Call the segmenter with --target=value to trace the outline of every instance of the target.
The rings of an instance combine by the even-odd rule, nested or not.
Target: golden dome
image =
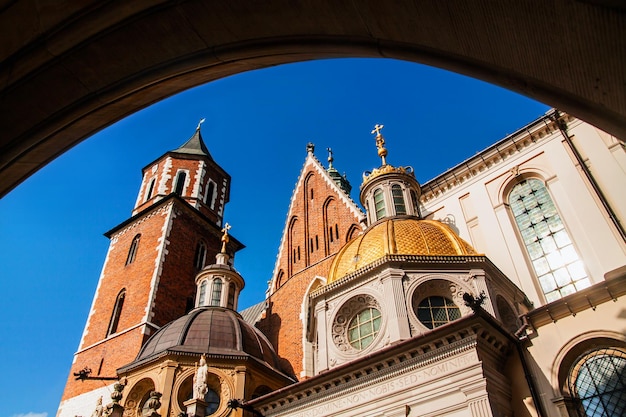
[[[435,220],[419,220],[415,218],[391,218],[374,225],[368,230],[349,242],[342,248],[333,261],[328,278],[328,284],[387,255],[454,256],[477,255],[476,251],[466,242],[453,232],[448,225]]]

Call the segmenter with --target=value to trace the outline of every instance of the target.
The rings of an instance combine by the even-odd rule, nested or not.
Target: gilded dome
[[[363,233],[349,242],[342,248],[333,261],[328,278],[328,283],[335,281],[387,255],[455,256],[477,255],[476,251],[466,242],[453,232],[448,225],[435,220],[420,220],[416,218],[396,218],[387,219],[375,224]]]

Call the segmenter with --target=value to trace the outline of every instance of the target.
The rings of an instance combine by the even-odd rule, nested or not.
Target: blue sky
[[[5,358],[4,377],[0,379],[1,417],[27,416],[34,417],[54,417],[81,336],[108,245],[103,233],[129,218],[141,182],[141,168],[169,150],[177,148],[193,134],[199,119],[206,118],[201,131],[213,158],[232,176],[231,197],[224,219],[232,225],[231,233],[248,247],[237,254],[235,265],[247,282],[239,302],[242,309],[262,300],[274,265],[291,194],[306,155],[306,142],[314,142],[318,159],[326,165],[326,147],[333,148],[336,169],[348,175],[356,202],[362,172],[380,165],[371,131],[376,123],[383,124],[390,165],[412,165],[420,182],[426,181],[542,115],[549,107],[495,86],[435,68],[400,61],[368,59],[340,59],[291,64],[240,74],[183,92],[139,112],[103,130],[47,165],[0,201],[0,289],[4,319],[0,321],[0,357]]]

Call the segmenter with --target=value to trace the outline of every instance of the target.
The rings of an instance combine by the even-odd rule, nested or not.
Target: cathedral
[[[292,194],[274,268],[264,299],[244,310],[238,310],[238,298],[246,282],[236,269],[235,254],[245,246],[230,234],[224,215],[232,179],[211,156],[202,138],[200,126],[186,143],[145,166],[137,199],[130,218],[106,233],[110,244],[79,347],[75,354],[57,417],[183,417],[265,416],[270,417],[418,417],[612,417],[626,415],[626,192],[626,152],[622,141],[572,116],[554,110],[422,185],[403,156],[388,155],[382,125],[374,126],[372,148],[380,159],[379,167],[365,167],[357,203],[350,197],[351,183],[335,169],[331,152],[326,166],[316,157],[314,144],[308,144],[303,165]]]

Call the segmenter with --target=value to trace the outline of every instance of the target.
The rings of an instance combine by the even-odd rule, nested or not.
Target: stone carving
[[[341,306],[332,324],[331,330],[332,334],[332,340],[340,351],[345,352],[351,351],[353,349],[348,340],[347,332],[350,320],[358,313],[365,308],[370,307],[380,309],[378,301],[372,296],[367,294],[364,294],[353,297]]]
[[[142,412],[142,417],[161,417],[157,410],[161,407],[160,399],[162,394],[156,391],[150,391],[149,398],[144,406],[144,410]]]
[[[124,409],[119,403],[122,398],[122,392],[124,388],[124,384],[118,382],[114,384],[114,390],[111,395],[112,402],[106,405],[101,416],[106,417],[115,417],[120,416],[124,413]]]
[[[201,355],[200,362],[193,379],[193,398],[203,400],[205,396],[208,391],[208,387],[207,383],[209,374],[205,355]]]
[[[102,403],[102,396],[100,396],[97,401],[96,407],[93,412],[92,411],[91,417],[102,417],[103,415],[104,409]]]

